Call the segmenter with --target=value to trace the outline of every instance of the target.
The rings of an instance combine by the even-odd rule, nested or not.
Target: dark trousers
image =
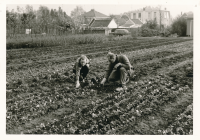
[[[87,75],[89,71],[89,69],[86,65],[82,67],[80,71],[80,74],[79,81],[82,81],[84,78],[85,80],[85,78]],[[73,68],[73,73],[77,74],[76,73],[76,70],[74,69]]]
[[[108,81],[115,81],[120,80],[121,84],[124,85],[126,84],[127,80],[128,73],[126,69],[123,67],[118,68],[117,70],[113,70],[110,75],[108,79]]]

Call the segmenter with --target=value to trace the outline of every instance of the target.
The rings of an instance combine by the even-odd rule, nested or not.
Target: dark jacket
[[[80,63],[80,56],[76,61],[76,62],[73,69],[76,70],[76,80],[79,80],[80,72],[80,71],[82,67]],[[89,63],[90,63],[88,58],[86,58],[86,65],[89,69]]]
[[[106,70],[105,78],[108,79],[108,78],[110,75],[110,74],[112,71],[114,67],[117,63],[121,63],[122,65],[121,66],[125,68],[127,70],[131,70],[132,67],[128,58],[126,57],[128,56],[122,55],[116,55],[116,61],[114,63],[110,63]]]

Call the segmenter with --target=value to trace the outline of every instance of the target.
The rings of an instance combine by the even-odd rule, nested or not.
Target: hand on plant
[[[100,84],[103,85],[104,85],[105,81],[106,83],[106,78],[103,78],[103,79]]]
[[[117,69],[120,65],[121,67],[121,63],[117,63],[114,67],[114,69]]]
[[[78,80],[76,83],[76,88],[79,88],[80,86],[80,84]]]

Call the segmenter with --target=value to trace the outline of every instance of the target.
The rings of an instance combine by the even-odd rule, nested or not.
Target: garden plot
[[[17,68],[16,70],[8,69],[7,74],[7,82],[6,105],[6,130],[7,134],[18,134],[22,133],[29,134],[144,134],[193,134],[193,116],[192,112],[193,96],[193,60],[193,45],[192,41],[188,41],[174,44],[164,41],[162,46],[160,40],[160,45],[141,45],[136,49],[132,48],[122,52],[129,58],[131,64],[135,67],[137,78],[129,83],[127,92],[123,92],[119,93],[113,92],[115,85],[109,87],[100,88],[98,84],[90,83],[83,88],[75,89],[73,83],[69,80],[71,73],[69,72],[71,63],[68,59],[69,65],[64,60],[52,65],[48,65],[40,69],[36,67],[38,64],[23,69]],[[95,78],[100,81],[104,73],[107,61],[104,55],[98,55],[92,57],[91,73],[87,76],[90,78]],[[130,40],[126,45],[127,49],[132,43]],[[10,57],[10,60],[14,62]]]

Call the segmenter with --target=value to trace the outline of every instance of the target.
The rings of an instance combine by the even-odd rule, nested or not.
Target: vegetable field
[[[102,134],[111,135],[115,134],[119,135],[172,135],[176,134],[181,135],[193,135],[193,40],[189,39],[175,38],[162,38],[158,39],[154,38],[142,38],[131,40],[115,40],[102,43],[73,45],[31,48],[11,49],[7,50],[6,55],[6,134],[73,134],[77,135],[82,134]],[[108,49],[117,54],[121,53],[126,55],[135,69],[135,78],[130,81],[127,86],[128,90],[125,92],[113,92],[118,84],[106,85],[100,88],[99,83],[103,77],[106,68],[108,64],[106,56]],[[87,83],[81,84],[81,88],[75,89],[73,81],[72,69],[74,62],[80,54],[86,54],[91,61],[90,71]]]

